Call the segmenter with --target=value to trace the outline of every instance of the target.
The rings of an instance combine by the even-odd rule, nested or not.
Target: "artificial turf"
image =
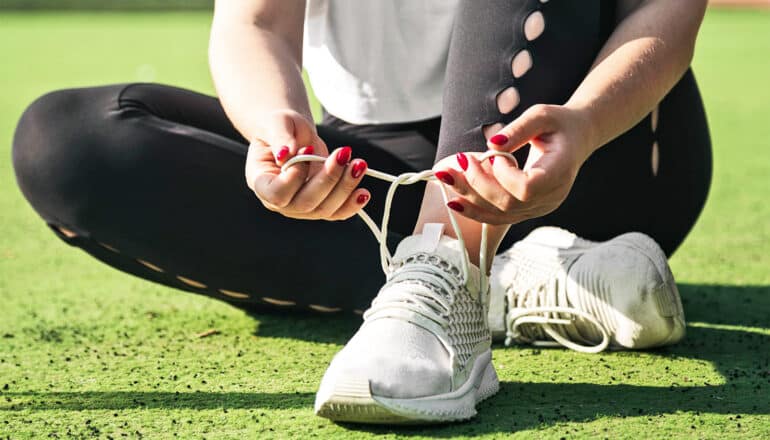
[[[770,438],[770,206],[766,202],[770,169],[770,13],[764,12],[709,11],[703,28],[694,62],[711,123],[715,158],[714,181],[709,201],[697,227],[671,261],[685,305],[689,326],[685,343],[652,352],[617,352],[589,355],[560,350],[497,347],[493,355],[502,382],[500,393],[479,406],[480,415],[469,423],[420,428],[367,427],[333,424],[312,414],[314,393],[327,363],[357,327],[360,318],[346,315],[249,315],[220,302],[154,285],[108,268],[55,238],[23,199],[15,185],[9,157],[13,128],[24,107],[41,93],[58,88],[142,80],[168,83],[211,93],[206,57],[208,13],[0,14],[0,200],[0,438],[141,437],[155,438],[366,437],[375,433],[393,437],[506,436],[642,438],[657,437],[730,438]],[[220,333],[201,339],[194,335],[213,328]]]

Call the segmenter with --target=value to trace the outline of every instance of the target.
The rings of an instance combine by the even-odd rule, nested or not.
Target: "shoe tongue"
[[[423,228],[422,234],[417,234],[407,237],[400,242],[393,258],[394,262],[402,261],[413,255],[420,253],[424,253],[435,254],[454,266],[461,270],[466,260],[462,259],[467,253],[458,240],[443,235],[444,224],[426,224]],[[478,277],[478,269],[471,263],[469,271],[472,279]]]

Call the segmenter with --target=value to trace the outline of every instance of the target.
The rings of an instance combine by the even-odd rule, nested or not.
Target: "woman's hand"
[[[482,163],[477,159],[482,153],[458,153],[455,158],[448,158],[434,166],[438,178],[453,189],[460,197],[451,197],[448,206],[464,216],[485,223],[497,225],[512,224],[547,214],[556,209],[566,198],[583,163],[597,146],[593,144],[590,122],[581,112],[564,106],[550,105],[534,105],[518,118],[488,140],[488,148],[500,151],[512,152],[530,142],[531,147],[527,161],[523,168],[519,169],[515,161],[503,156],[497,156]]]
[[[247,183],[266,208],[292,218],[305,219],[344,220],[354,215],[365,206],[371,196],[367,189],[356,189],[368,166],[362,159],[351,160],[351,147],[341,147],[329,154],[327,146],[318,136],[313,122],[296,112],[290,110],[276,111],[269,116],[262,132],[266,133],[266,139],[255,139],[249,147],[245,173]],[[297,154],[312,154],[329,157],[324,163],[297,163],[281,173],[281,166]]]

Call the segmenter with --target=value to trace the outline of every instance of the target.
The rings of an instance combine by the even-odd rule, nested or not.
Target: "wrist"
[[[595,113],[589,105],[580,104],[570,101],[563,106],[572,114],[576,124],[577,130],[580,130],[582,142],[580,142],[583,156],[585,160],[594,153],[602,144],[599,138],[599,128],[597,119]]]

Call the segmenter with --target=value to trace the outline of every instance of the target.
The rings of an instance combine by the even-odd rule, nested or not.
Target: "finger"
[[[245,175],[247,186],[253,191],[255,190],[254,186],[257,175],[267,173],[279,174],[280,170],[273,161],[273,156],[272,152],[266,143],[259,139],[255,139],[248,147],[246,160]]]
[[[518,149],[536,137],[552,132],[556,127],[553,106],[538,104],[529,108],[511,123],[504,127],[496,134],[490,137],[487,143],[488,148],[500,151],[512,152]]]
[[[300,147],[304,146],[309,143],[310,138],[305,139],[301,139],[301,123],[297,123],[301,115],[290,115],[283,113],[278,113],[271,116],[267,125],[268,129],[268,134],[267,138],[271,145],[278,164],[281,165],[287,160],[296,155]]]
[[[354,159],[345,169],[342,176],[339,181],[333,189],[321,203],[316,207],[315,212],[322,218],[327,218],[339,210],[339,209],[346,201],[362,180],[367,168],[367,163],[361,159]]]
[[[486,173],[481,163],[473,155],[467,155],[467,168],[463,174],[467,183],[473,190],[475,194],[464,195],[464,198],[480,208],[491,211],[498,211],[509,213],[519,207],[520,203],[509,193],[501,186],[492,173]],[[458,186],[463,183],[459,181]]]
[[[501,225],[510,224],[514,222],[517,217],[508,215],[498,210],[489,210],[482,208],[463,198],[453,198],[447,203],[447,207],[457,214],[476,221],[493,225]]]
[[[547,182],[545,169],[539,168],[531,168],[527,170],[519,170],[508,158],[498,157],[495,162],[493,169],[495,177],[505,191],[512,195],[516,199],[523,204],[527,204],[540,195],[547,192]]]
[[[339,208],[335,213],[327,218],[331,220],[344,220],[353,216],[366,206],[371,198],[371,193],[367,190],[362,188],[351,193],[344,203]]]
[[[351,157],[352,151],[349,146],[344,146],[334,151],[325,161],[321,170],[320,170],[308,180],[296,194],[291,202],[290,210],[298,212],[310,212],[316,209],[326,197],[330,194],[341,178],[346,169]]]
[[[306,164],[299,164],[291,167],[283,173],[276,165],[269,150],[263,141],[259,140],[251,144],[247,157],[246,174],[249,186],[263,202],[267,202],[280,208],[285,207],[292,199],[297,191],[305,181],[307,170]]]
[[[309,146],[304,149],[300,149],[299,153],[304,154],[315,155],[323,157],[329,157],[329,152],[328,148],[326,144],[320,137],[316,136],[310,146]],[[312,176],[318,173],[323,167],[323,163],[319,162],[308,162],[308,177]],[[312,147],[309,152],[307,149],[308,147]]]

